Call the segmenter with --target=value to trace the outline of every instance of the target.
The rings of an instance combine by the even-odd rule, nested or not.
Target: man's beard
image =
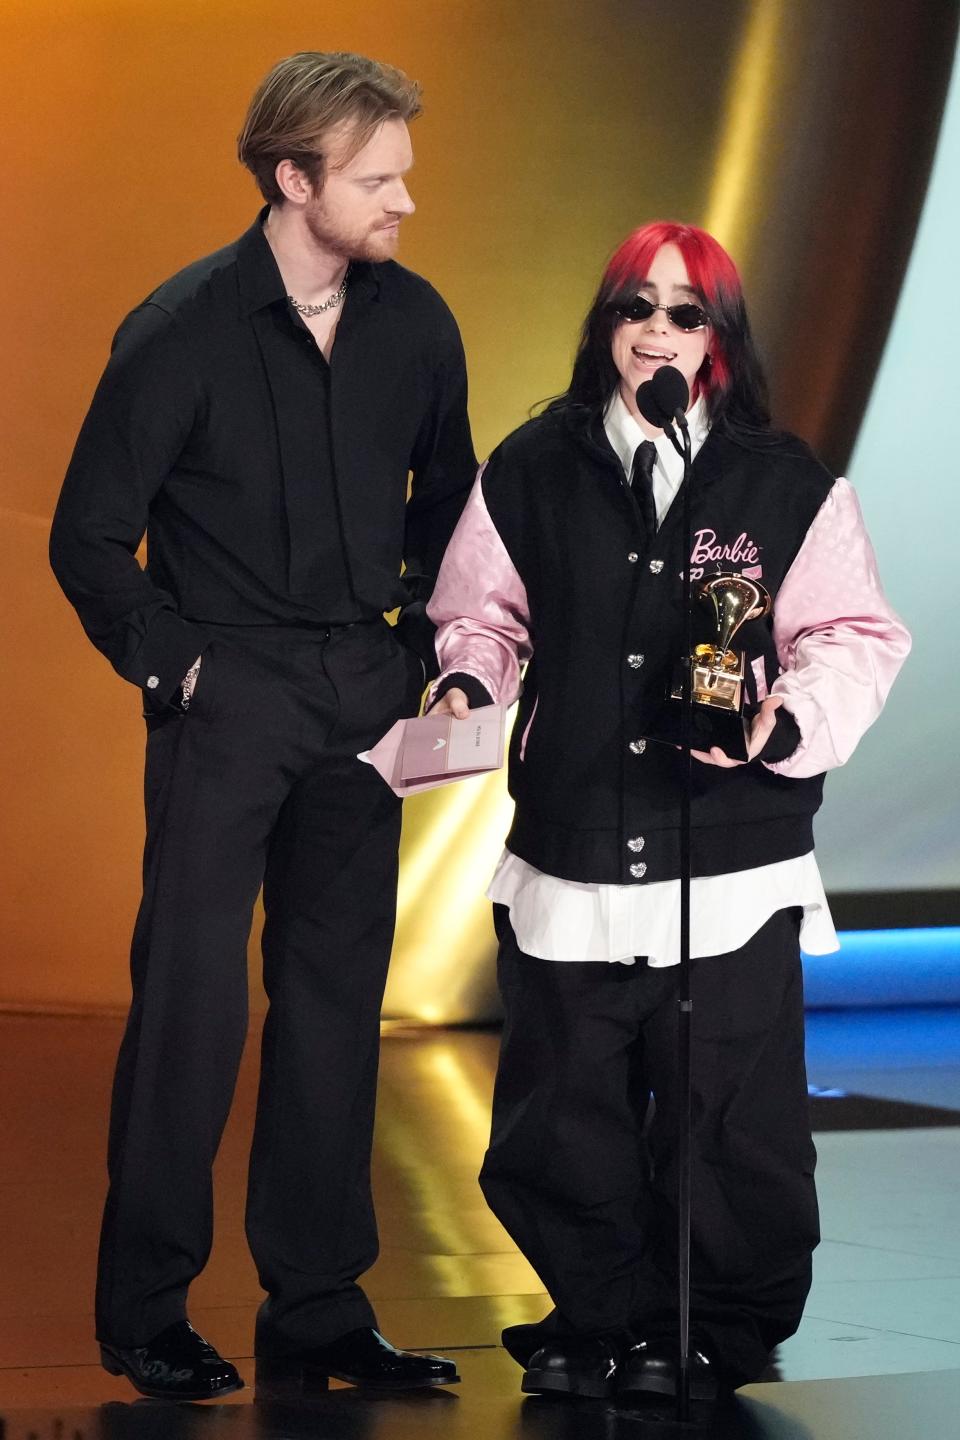
[[[306,207],[304,218],[309,232],[317,244],[348,261],[368,261],[377,262],[391,259],[397,247],[398,233],[393,229],[369,230],[353,230],[337,222],[325,209],[322,198],[317,198]]]

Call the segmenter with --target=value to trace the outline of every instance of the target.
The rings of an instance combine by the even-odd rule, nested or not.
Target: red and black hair
[[[711,320],[711,360],[705,360],[696,378],[713,426],[724,420],[729,428],[763,429],[770,425],[766,383],[751,335],[739,274],[733,260],[712,236],[698,227],[667,221],[653,221],[632,232],[615,251],[606,268],[584,323],[569,388],[550,408],[579,405],[602,410],[614,392],[620,379],[611,355],[612,334],[620,321],[617,307],[634,298],[646,280],[653,258],[664,244],[674,244],[683,256],[691,288]]]

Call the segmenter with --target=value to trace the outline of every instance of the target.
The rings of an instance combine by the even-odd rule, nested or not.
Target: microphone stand
[[[688,1422],[690,1403],[690,1359],[689,1355],[692,1141],[691,1100],[691,1038],[693,1003],[691,995],[690,936],[692,742],[692,674],[687,659],[693,652],[690,561],[692,536],[691,477],[691,445],[685,412],[679,407],[674,417],[681,439],[670,420],[663,425],[664,432],[684,462],[682,486],[682,530],[684,547],[682,575],[683,651],[681,716],[680,895],[680,962],[678,1010],[678,1237],[679,1364],[677,1388],[677,1421]]]

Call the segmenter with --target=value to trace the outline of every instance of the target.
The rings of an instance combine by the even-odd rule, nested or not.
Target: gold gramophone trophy
[[[684,671],[688,671],[692,694],[691,743],[693,748],[703,750],[719,745],[730,758],[747,760],[747,731],[743,717],[745,670],[745,655],[731,648],[731,642],[745,622],[764,617],[772,607],[769,592],[760,584],[737,573],[721,573],[702,580],[696,587],[698,600],[712,606],[716,630],[715,640],[695,646],[693,653],[679,664],[670,690],[664,722],[655,737],[679,744]]]

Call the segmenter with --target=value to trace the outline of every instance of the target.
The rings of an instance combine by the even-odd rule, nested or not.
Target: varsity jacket
[[[456,678],[475,703],[521,699],[509,753],[508,784],[516,808],[507,848],[539,870],[572,881],[642,885],[679,875],[680,753],[650,737],[681,650],[682,505],[675,500],[655,536],[647,536],[640,511],[597,415],[572,407],[535,418],[505,439],[482,469],[444,558],[428,613],[438,627],[439,694]],[[823,772],[844,762],[879,711],[910,646],[909,633],[885,600],[854,492],[844,479],[834,479],[801,441],[789,435],[761,436],[746,445],[712,430],[693,465],[691,579],[734,570],[761,581],[773,598],[771,615],[743,626],[734,644],[746,653],[749,698],[756,704],[769,693],[782,697],[777,729],[762,757],[732,769],[693,762],[692,868],[694,876],[722,874],[799,856],[812,849],[812,819],[822,800]]]

